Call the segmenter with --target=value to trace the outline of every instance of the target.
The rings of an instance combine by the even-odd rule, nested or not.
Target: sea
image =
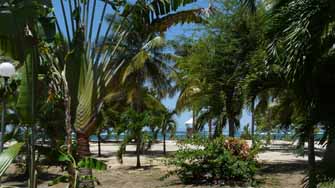
[[[276,132],[271,132],[270,135],[272,140],[290,140],[294,139],[295,135],[293,132],[288,132],[278,131]],[[125,135],[124,134],[118,135],[117,134],[112,132],[108,133],[104,132],[100,134],[100,136],[104,142],[108,142],[119,141],[123,140],[123,139]],[[187,132],[185,131],[178,131],[172,136],[169,134],[166,135],[166,140],[182,140],[187,138]],[[257,132],[256,134],[259,138],[264,139],[268,138],[268,133],[264,132]],[[202,136],[206,137],[210,134],[209,133],[208,131],[201,131],[199,134]],[[96,142],[98,139],[97,135],[93,135],[90,137],[90,141]],[[164,136],[160,133],[158,133],[157,138],[158,141],[162,141]],[[321,139],[323,134],[321,133],[317,133],[316,136],[316,140],[320,140]],[[241,131],[237,131],[235,135],[238,139],[241,135]],[[224,136],[228,136],[228,132],[224,131],[223,134]],[[148,131],[149,132],[145,132],[150,135],[152,133]]]

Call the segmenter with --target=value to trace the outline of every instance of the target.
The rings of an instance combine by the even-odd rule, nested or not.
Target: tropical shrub
[[[79,187],[77,179],[78,180],[82,182],[90,183],[90,180],[94,181],[98,184],[101,184],[100,183],[95,176],[91,175],[87,176],[80,176],[80,170],[84,169],[97,170],[101,171],[107,169],[107,165],[102,161],[95,159],[96,158],[87,157],[80,159],[77,158],[79,157],[68,153],[64,150],[65,146],[64,144],[59,151],[58,161],[63,162],[69,164],[67,168],[73,168],[69,171],[72,172],[72,169],[74,174],[67,174],[60,176],[57,177],[48,183],[49,187],[62,182],[67,182],[70,184],[69,187]]]
[[[177,175],[183,183],[189,184],[190,183],[200,184],[204,183],[217,184],[240,184],[244,185],[252,183],[257,169],[257,164],[255,157],[256,152],[250,149],[246,142],[242,140],[231,138],[226,139],[222,137],[219,137],[213,140],[194,138],[183,143],[173,158],[167,160],[167,164],[175,166],[175,170],[169,172],[163,179],[173,175]]]
[[[229,138],[224,140],[224,148],[231,152],[232,155],[240,157],[243,159],[247,159],[249,157],[250,151],[248,144],[243,140],[241,140],[234,138]],[[220,139],[219,141],[221,141]]]
[[[252,136],[249,130],[249,124],[246,126],[244,126],[243,131],[241,134],[240,138],[243,139],[247,140],[251,140],[252,138]]]
[[[319,188],[335,188],[335,180],[328,180],[328,181],[320,183],[318,185]]]

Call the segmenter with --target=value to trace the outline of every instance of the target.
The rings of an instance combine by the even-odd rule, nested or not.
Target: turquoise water
[[[276,140],[281,140],[292,139],[294,136],[294,134],[292,133],[276,132],[277,133],[271,133],[271,139]],[[118,136],[114,133],[108,135],[107,133],[103,133],[102,132],[101,137],[103,140],[104,141],[118,141],[123,139],[124,138],[124,134]],[[177,140],[181,140],[186,138],[187,136],[187,132],[182,131],[176,132],[173,138],[172,139],[170,134],[167,134],[166,139],[169,140],[173,140],[171,139]],[[267,133],[256,133],[257,136],[262,139],[266,139],[267,137]],[[92,135],[90,138],[91,141],[96,141],[98,140],[96,135]],[[202,136],[208,136],[208,132],[207,131],[203,131],[199,133]],[[316,140],[320,140],[322,136],[322,133],[318,133],[317,135],[316,133]],[[161,133],[159,133],[157,139],[157,140],[162,141],[163,139],[163,137]],[[237,132],[235,136],[238,137],[240,137],[241,131]],[[228,132],[223,132],[224,137],[225,136],[228,136]],[[151,132],[146,132],[149,134],[151,134]]]
[[[118,136],[117,135],[113,133],[109,135],[105,133],[103,133],[99,136],[105,141],[115,141],[122,140],[124,138],[124,134],[122,134]],[[185,132],[176,132],[174,136],[174,137],[171,138],[171,135],[169,134],[166,135],[166,140],[173,140],[171,139],[177,140],[181,140],[186,138],[187,137],[187,133]],[[157,138],[157,140],[162,141],[163,139],[163,135],[160,133],[158,133]],[[97,141],[98,139],[96,135],[92,135],[90,138],[91,141]],[[207,136],[208,134],[208,132],[203,132],[205,131],[199,133],[201,134],[199,135],[203,136]],[[151,134],[151,132],[146,132],[149,134]]]
[[[290,132],[284,132],[280,131],[278,132],[273,132],[270,134],[272,140],[290,140],[294,138],[294,133]],[[100,135],[104,142],[105,141],[119,141],[123,139],[124,138],[124,134],[118,136],[114,133],[108,134],[105,132],[101,134]],[[185,131],[179,131],[175,133],[174,137],[171,138],[171,135],[169,134],[166,135],[166,139],[169,140],[181,140],[187,138],[187,132]],[[256,133],[257,136],[262,139],[266,139],[268,135],[267,133]],[[324,133],[320,132],[315,134],[315,140],[319,141],[322,137]],[[201,131],[200,134],[202,136],[208,136],[209,131]],[[98,140],[96,135],[92,135],[90,138],[91,141],[96,141]],[[162,141],[163,137],[161,133],[158,133],[157,140]],[[240,131],[237,131],[236,135],[234,136],[239,137],[240,137],[241,133]],[[223,134],[224,136],[228,136],[228,132],[224,131]],[[146,133],[151,134],[151,131]]]

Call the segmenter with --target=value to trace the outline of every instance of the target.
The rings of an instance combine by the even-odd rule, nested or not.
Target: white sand
[[[270,149],[260,153],[257,158],[260,162],[273,163],[281,163],[302,162],[308,160],[307,155],[303,156],[299,156],[291,151],[287,151],[288,148],[292,148],[295,146],[291,142],[283,141],[272,141],[271,145],[267,147]],[[110,168],[118,168],[121,166],[136,166],[136,157],[134,154],[136,148],[135,145],[128,145],[126,149],[128,153],[123,158],[124,163],[120,164],[117,159],[116,154],[120,144],[114,143],[101,143],[101,152],[104,157],[99,158],[106,161]],[[160,163],[160,160],[163,159],[162,153],[163,147],[163,143],[157,143],[152,146],[150,150],[143,155],[141,155],[141,159],[142,165],[151,165]],[[167,152],[175,151],[179,150],[176,141],[167,141],[166,146]],[[98,147],[97,143],[90,143],[90,149],[93,154],[98,154]],[[321,157],[316,157],[316,160],[321,160]],[[319,145],[315,148],[321,148]],[[248,145],[252,142],[248,141]]]

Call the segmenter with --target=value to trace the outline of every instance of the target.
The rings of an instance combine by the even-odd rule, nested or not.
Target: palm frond
[[[4,174],[12,162],[16,157],[19,153],[23,145],[23,143],[17,143],[11,146],[7,149],[0,153],[0,177]]]
[[[162,33],[166,31],[172,26],[177,24],[192,23],[200,23],[204,22],[204,19],[202,19],[201,15],[204,11],[205,10],[201,8],[201,9],[190,10],[182,11],[172,14],[167,15],[153,21],[150,27],[150,31],[155,32],[160,32]]]

